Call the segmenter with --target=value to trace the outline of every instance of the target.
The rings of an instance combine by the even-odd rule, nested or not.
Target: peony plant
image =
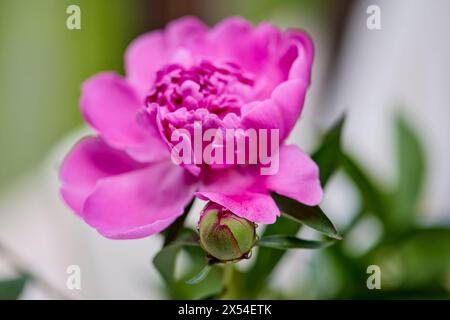
[[[293,29],[283,31],[265,22],[255,27],[240,17],[227,18],[210,29],[195,17],[185,17],[168,24],[167,28],[142,35],[132,42],[125,53],[125,77],[109,71],[100,73],[87,80],[82,86],[80,104],[84,119],[96,133],[79,141],[64,159],[60,170],[61,194],[65,202],[79,217],[105,237],[113,239],[134,239],[161,233],[165,235],[164,247],[157,258],[182,238],[184,221],[195,197],[208,202],[199,218],[198,231],[191,239],[202,248],[208,265],[236,262],[249,256],[254,245],[282,249],[308,247],[321,247],[329,242],[308,242],[283,233],[257,239],[256,225],[273,225],[282,212],[296,221],[305,224],[334,239],[341,238],[334,227],[319,207],[323,195],[322,184],[329,171],[320,172],[317,164],[299,146],[287,145],[285,141],[301,114],[307,90],[310,84],[314,52],[311,38],[304,31]],[[203,135],[212,130],[213,134],[208,139]],[[253,157],[256,152],[259,156],[264,151],[265,157]]]

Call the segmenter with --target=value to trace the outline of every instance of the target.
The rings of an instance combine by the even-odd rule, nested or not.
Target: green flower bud
[[[239,260],[248,257],[249,254],[257,239],[255,230],[256,226],[253,222],[235,215],[230,211],[215,203],[209,202],[202,211],[198,226],[200,237],[200,243],[202,247],[211,257],[223,262]]]

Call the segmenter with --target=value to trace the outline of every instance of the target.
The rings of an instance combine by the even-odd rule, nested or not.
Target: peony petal
[[[222,192],[225,190],[230,193],[238,193],[243,190],[250,190],[254,192],[265,192],[266,190],[262,184],[260,184],[259,176],[259,168],[256,166],[236,166],[218,170],[204,170],[202,177],[202,184],[200,188],[200,192]]]
[[[267,224],[272,224],[280,214],[279,210],[271,196],[267,193],[254,192],[242,190],[241,192],[233,194],[227,194],[219,192],[197,192],[196,195],[203,200],[209,200],[219,204],[239,216],[247,219],[256,223]]]
[[[254,29],[252,36],[256,44],[266,43],[271,49],[264,53],[266,65],[258,65],[259,71],[254,90],[255,99],[263,100],[257,103],[252,102],[242,107],[242,122],[247,129],[253,127],[270,129],[275,128],[280,129],[280,140],[283,141],[290,133],[301,114],[307,89],[310,81],[311,68],[314,52],[312,41],[304,31],[290,30],[277,36],[277,29],[263,24]],[[254,45],[251,50],[261,52],[261,50],[257,50],[258,46]]]
[[[170,61],[174,63],[179,63],[183,65],[187,65],[193,62],[192,56],[206,56],[212,48],[207,43],[206,34],[207,36],[208,27],[201,21],[197,18],[192,16],[187,16],[173,21],[168,24],[164,32],[167,45],[171,52],[170,55]]]
[[[61,193],[65,201],[78,215],[82,215],[84,203],[87,198],[93,191],[98,180],[108,177],[125,173],[143,168],[143,164],[136,162],[125,153],[109,147],[104,141],[97,137],[89,137],[83,139],[74,146],[63,162],[59,173],[62,184]]]
[[[242,109],[243,114],[241,122],[244,128],[249,129],[251,128],[256,129],[279,129],[279,135],[281,140],[286,136],[285,131],[285,122],[287,121],[281,111],[278,105],[271,100],[265,100],[260,102],[248,104],[248,109],[246,104]]]
[[[298,201],[307,205],[313,206],[318,204],[322,201],[323,191],[320,184],[319,175],[319,169],[312,159],[299,148],[294,145],[285,145],[280,148],[279,161],[279,170],[277,174],[271,176],[267,176],[266,185],[270,190]]]
[[[178,217],[170,217],[170,218],[159,220],[155,222],[138,227],[130,229],[124,232],[112,231],[104,230],[99,232],[104,236],[111,239],[136,239],[146,237],[151,235],[156,234],[162,231],[172,224],[176,219]]]
[[[241,123],[245,128],[266,129],[279,129],[280,141],[285,139],[293,128],[301,113],[303,106],[307,88],[307,84],[302,80],[294,79],[282,83],[273,91],[271,99],[266,100],[259,102],[252,102],[242,107],[242,118]]]
[[[266,177],[259,175],[259,166],[244,166],[240,167],[235,167],[219,170],[204,171],[202,185],[196,194],[199,198],[215,202],[225,207],[236,214],[257,223],[270,224],[275,222],[277,216],[280,212],[270,196],[264,182]]]
[[[101,73],[87,80],[82,86],[81,109],[86,120],[93,128],[97,130],[108,144],[114,147],[125,151],[138,161],[146,162],[160,160],[169,157],[167,148],[162,140],[156,127],[148,126],[144,128],[138,125],[137,118],[138,111],[144,106],[139,101],[135,93],[123,78],[113,73]]]
[[[273,50],[274,44],[279,36],[279,31],[268,23],[264,23],[255,28],[247,21],[240,17],[230,17],[220,22],[211,30],[209,35],[210,45],[215,49],[213,52],[214,58],[224,62],[232,62],[237,64],[250,72],[259,74],[266,63],[271,50]]]
[[[308,85],[306,82],[300,79],[293,79],[282,83],[276,87],[272,94],[271,99],[276,106],[277,112],[282,116],[283,130],[280,134],[280,139],[283,140],[287,137],[293,128],[300,116],[303,108],[306,93]]]
[[[293,45],[295,45],[297,50],[297,56],[295,60],[290,68],[289,73],[289,79],[304,79],[309,85],[311,74],[311,67],[313,62],[314,54],[314,47],[313,42],[309,35],[305,32],[301,30],[297,30],[291,29],[286,32],[286,36],[289,41],[293,41]]]
[[[154,82],[156,76],[156,72],[164,66],[167,62],[168,49],[167,49],[165,37],[162,31],[154,31],[142,35],[135,39],[129,46],[125,54],[125,67],[127,78],[129,82],[137,92],[142,102],[144,101],[146,95],[151,88]]]
[[[84,208],[84,218],[87,223],[98,230],[101,234],[109,238],[120,239],[127,239],[144,237],[161,231],[175,219],[183,213],[184,208],[192,198],[197,185],[193,177],[182,168],[174,165],[169,160],[151,164],[144,169],[113,177],[99,181],[93,193],[86,201]]]
[[[215,49],[212,53],[212,57],[216,60],[235,63],[255,76],[254,99],[263,100],[269,98],[274,88],[283,82],[292,79],[303,79],[308,85],[310,81],[311,64],[313,60],[314,52],[313,44],[309,36],[303,31],[293,29],[283,32],[269,23],[264,22],[255,27],[243,18],[237,17],[230,17],[217,24],[208,34],[208,45]]]

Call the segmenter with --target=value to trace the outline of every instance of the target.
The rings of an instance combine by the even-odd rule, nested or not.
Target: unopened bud
[[[200,243],[203,249],[212,257],[220,261],[230,261],[239,260],[248,257],[249,254],[256,241],[256,233],[255,229],[256,225],[252,222],[244,218],[237,216],[230,211],[215,203],[209,202],[205,207],[201,214],[198,226],[200,237]]]

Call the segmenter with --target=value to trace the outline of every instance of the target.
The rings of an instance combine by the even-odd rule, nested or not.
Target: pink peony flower
[[[98,137],[86,137],[76,144],[63,162],[60,173],[62,195],[65,201],[80,217],[106,237],[117,239],[141,238],[162,231],[176,219],[194,196],[217,203],[233,213],[256,223],[273,224],[280,212],[269,193],[273,191],[308,205],[316,205],[321,201],[322,195],[317,165],[297,146],[282,144],[279,150],[279,170],[275,175],[262,176],[255,165],[239,165],[219,167],[208,165],[175,165],[171,159],[172,144],[169,138],[174,129],[181,128],[192,131],[195,120],[206,128],[279,129],[281,144],[287,137],[300,115],[310,78],[313,50],[312,42],[306,34],[297,30],[281,31],[266,22],[254,27],[242,18],[229,18],[210,29],[195,18],[185,17],[170,23],[165,30],[152,31],[139,37],[129,46],[125,55],[126,77],[110,72],[96,74],[82,85],[81,108],[82,114],[91,127],[98,133]]]

